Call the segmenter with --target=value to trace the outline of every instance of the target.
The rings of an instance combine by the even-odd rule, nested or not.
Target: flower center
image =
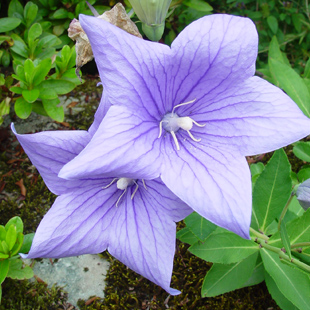
[[[136,186],[131,196],[131,199],[133,199],[139,187],[138,183],[136,182],[139,181],[134,179],[122,177],[120,178],[115,178],[106,186],[102,188],[105,189],[109,187],[117,180],[116,185],[117,189],[121,190],[123,191],[116,203],[116,207],[118,207],[119,202],[126,192],[128,187],[130,187],[135,184]],[[147,190],[146,185],[144,180],[142,178],[142,182],[145,189]]]
[[[181,128],[181,129],[186,130],[189,135],[191,139],[197,142],[201,141],[201,139],[196,139],[192,134],[190,131],[192,129],[193,125],[194,124],[199,127],[203,127],[207,124],[200,124],[195,121],[191,118],[187,116],[185,117],[180,117],[175,113],[174,112],[175,109],[181,106],[189,104],[194,102],[196,99],[191,101],[179,104],[174,107],[171,113],[167,113],[163,118],[159,124],[159,134],[158,138],[160,138],[162,134],[162,128],[171,134],[174,140],[177,150],[180,150],[179,144],[175,133]]]

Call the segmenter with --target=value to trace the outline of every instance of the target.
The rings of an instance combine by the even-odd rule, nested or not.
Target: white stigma
[[[200,124],[195,121],[191,118],[187,116],[185,117],[180,117],[175,113],[174,112],[175,109],[181,106],[189,104],[194,102],[196,99],[191,101],[179,104],[174,107],[171,113],[167,113],[159,124],[159,134],[158,138],[160,138],[162,134],[162,128],[163,128],[172,135],[174,142],[178,151],[180,148],[175,132],[176,133],[180,128],[186,131],[192,140],[196,142],[200,142],[201,140],[200,138],[198,139],[195,138],[190,131],[192,129],[193,125],[194,124],[199,127],[203,127],[207,124]]]

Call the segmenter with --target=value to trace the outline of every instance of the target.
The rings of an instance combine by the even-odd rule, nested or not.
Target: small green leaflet
[[[251,227],[256,230],[260,230],[266,234],[268,226],[277,218],[279,217],[284,207],[290,196],[292,184],[291,179],[291,166],[283,149],[281,149],[276,151],[256,181],[253,192],[253,203]]]

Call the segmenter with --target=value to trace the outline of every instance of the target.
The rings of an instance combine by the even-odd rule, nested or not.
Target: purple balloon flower
[[[62,167],[80,153],[90,140],[105,112],[106,108],[102,102],[96,114],[95,121],[89,131],[58,131],[21,135],[16,133],[13,124],[12,129],[32,162],[37,168],[50,190],[59,196],[38,227],[29,254],[22,257],[33,258],[41,257],[54,258],[99,253],[107,249],[114,256],[133,270],[162,287],[173,296],[180,292],[172,289],[170,285],[175,247],[176,222],[181,220],[193,211],[173,194],[159,179],[150,180],[132,179],[123,178],[121,174],[115,174],[115,178],[100,176],[70,180],[66,180],[58,177],[58,173]]]
[[[81,15],[80,22],[90,41],[107,97],[112,106],[91,141],[80,154],[61,169],[60,176],[67,179],[96,177],[102,174],[113,176],[121,171],[123,177],[150,179],[160,177],[167,187],[203,217],[248,239],[251,214],[251,178],[245,156],[268,152],[294,142],[310,133],[310,121],[283,91],[260,78],[254,76],[258,45],[258,38],[255,26],[250,19],[226,15],[213,15],[202,18],[185,28],[172,44],[171,48],[165,45],[139,39],[99,19]]]

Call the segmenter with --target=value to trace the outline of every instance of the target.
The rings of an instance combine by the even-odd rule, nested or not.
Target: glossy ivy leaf
[[[298,308],[291,303],[281,292],[275,282],[270,275],[266,272],[265,273],[265,281],[269,292],[278,305],[282,310],[298,310]]]
[[[19,97],[16,101],[14,106],[15,112],[19,118],[26,119],[31,114],[32,108],[32,104],[26,101],[23,97]]]
[[[26,234],[24,237],[23,243],[20,249],[20,253],[28,253],[32,244],[33,239],[35,234],[33,233],[29,233],[31,234]]]
[[[204,279],[201,293],[202,297],[212,297],[241,288],[248,279],[250,278],[255,266],[257,260],[258,252],[257,252],[236,263],[225,265],[227,264],[213,264],[211,268],[208,272]]]
[[[32,103],[36,101],[38,98],[40,94],[40,91],[37,89],[34,89],[30,90],[24,90],[23,89],[22,94],[24,98],[28,103]]]
[[[281,149],[276,151],[257,180],[253,192],[253,199],[252,220],[251,225],[255,230],[259,230],[266,234],[268,234],[267,228],[275,219],[279,217],[284,207],[290,196],[292,184],[290,175],[291,171],[290,164],[283,149]]]
[[[270,71],[274,79],[277,83],[276,84],[286,92],[296,103],[306,116],[310,117],[310,95],[308,89],[303,80],[292,68],[287,65],[280,62],[274,59],[270,59],[269,64]]]
[[[44,109],[48,115],[50,117],[55,120],[59,122],[62,122],[64,119],[64,111],[62,106],[58,107],[58,105],[60,102],[59,98],[55,98],[57,99],[46,100],[48,99],[42,99],[42,101]]]
[[[10,31],[16,28],[20,25],[21,21],[20,19],[13,17],[3,17],[5,18],[0,18],[0,33],[2,33]]]
[[[306,142],[298,141],[300,142],[296,142],[293,148],[293,151],[294,155],[303,161],[310,162],[310,142]]]
[[[13,217],[6,223],[5,228],[7,231],[8,229],[11,225],[14,225],[16,228],[17,233],[22,233],[24,228],[24,226],[21,218],[17,216],[14,217]]]
[[[262,258],[265,269],[274,281],[277,286],[282,294],[291,302],[300,309],[305,310],[310,310],[310,280],[309,276],[302,271],[282,263],[279,258],[277,254],[262,248],[261,253]]]
[[[1,284],[5,279],[7,276],[8,271],[9,267],[9,260],[0,260],[0,287],[1,285]]]
[[[280,225],[280,233],[281,239],[287,254],[291,260],[292,257],[291,255],[291,251],[290,240],[288,234],[287,235],[286,225],[284,221],[282,221]]]
[[[199,240],[191,231],[188,227],[186,227],[180,230],[176,233],[176,238],[183,242],[191,245],[199,241]]]
[[[204,241],[217,227],[217,226],[204,218],[197,213],[193,212],[188,216],[184,219],[186,225],[191,231],[200,241]]]
[[[23,264],[21,260],[22,259],[17,258],[15,259],[10,260],[9,269],[7,275],[7,277],[14,279],[22,280],[23,279],[29,279],[33,277],[33,271],[29,266],[25,266],[23,269]]]
[[[192,245],[189,249],[191,253],[207,261],[215,263],[228,264],[235,263],[259,251],[259,247],[257,243],[256,243],[251,240],[247,240],[233,233],[229,232],[225,232],[221,233],[213,233],[208,236],[203,243],[199,242]]]
[[[74,89],[75,88],[75,84],[69,81],[58,79],[51,79],[43,81],[40,85],[40,89],[46,88],[50,88],[54,90],[57,94],[63,95],[68,93]]]
[[[310,209],[309,209],[305,212],[304,212],[302,216],[297,218],[286,224],[286,227],[287,233],[290,237],[290,241],[291,245],[298,243],[305,242],[309,242],[310,240]],[[280,235],[278,231],[269,239],[268,243],[273,246],[281,248],[283,245],[281,241]]]

